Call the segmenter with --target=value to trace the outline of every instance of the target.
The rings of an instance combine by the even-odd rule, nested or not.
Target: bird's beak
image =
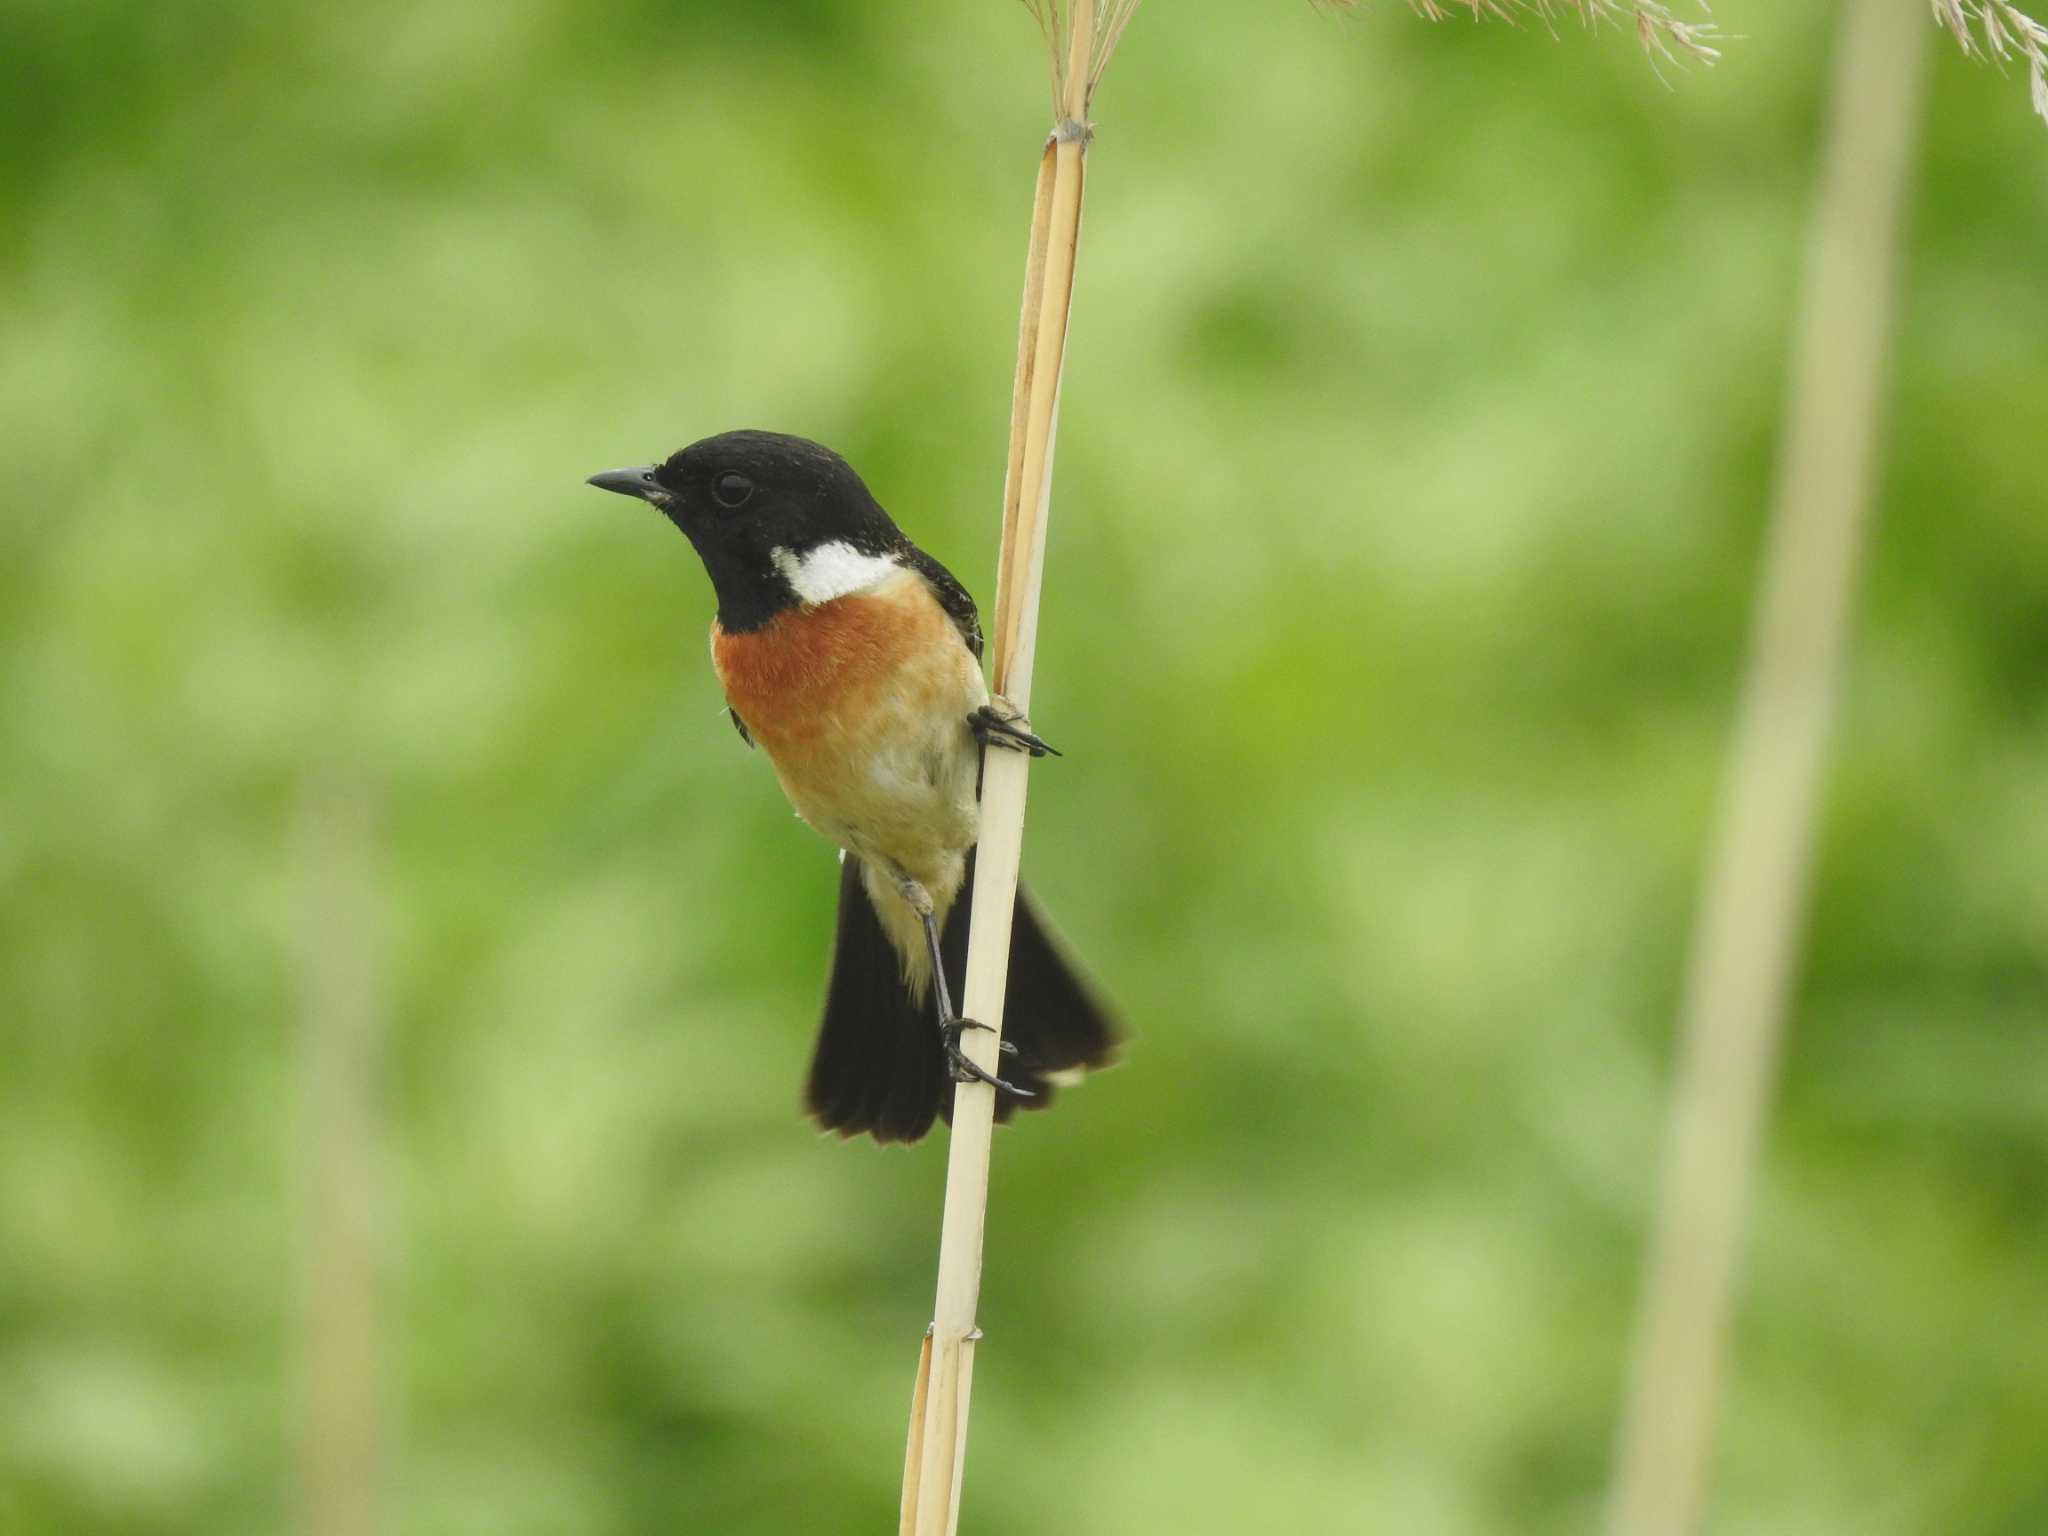
[[[590,476],[586,483],[601,489],[650,501],[659,498],[666,500],[667,494],[655,479],[653,465],[609,470]]]

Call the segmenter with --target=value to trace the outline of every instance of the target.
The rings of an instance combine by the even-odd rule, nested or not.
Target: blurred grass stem
[[[1918,133],[1923,23],[1896,0],[1844,0],[1783,423],[1781,453],[1745,684],[1692,949],[1681,1013],[1679,1058],[1608,1516],[1610,1536],[1680,1536],[1697,1528],[1703,1512],[1736,1278],[1807,905],[1816,809],[1837,702],[1870,503],[1904,206]]]
[[[301,1108],[304,1224],[301,1250],[299,1462],[301,1517],[309,1536],[368,1536],[378,1528],[378,1268],[379,1166],[378,1083],[385,1032],[376,864],[376,814],[370,789],[353,773],[332,770],[310,773],[299,793],[295,829],[303,1008]]]
[[[1077,0],[1064,10],[1050,1],[1031,7],[1046,35],[1058,118],[1039,163],[1020,323],[992,641],[992,688],[1021,710],[1029,711],[1059,395],[1082,208],[1089,99],[1137,0]],[[995,1091],[980,1082],[956,1087],[933,1323],[924,1340],[914,1390],[901,1501],[901,1536],[950,1536],[956,1529],[970,1405]],[[1028,784],[1028,757],[999,749],[985,754],[973,911],[964,993],[964,1013],[992,1028],[967,1033],[962,1046],[985,1069],[996,1071]]]

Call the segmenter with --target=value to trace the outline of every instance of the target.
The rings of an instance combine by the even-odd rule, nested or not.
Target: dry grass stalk
[[[296,882],[301,889],[299,921],[304,1029],[302,1040],[303,1219],[300,1261],[298,1475],[304,1529],[313,1536],[369,1536],[379,1525],[378,1302],[381,1131],[377,1090],[386,1029],[376,871],[376,816],[371,790],[355,775],[332,771],[310,774],[299,795],[294,840]]]
[[[1080,224],[1090,98],[1139,0],[1026,0],[1046,36],[1055,96],[1056,126],[1041,156],[1021,315],[991,653],[992,687],[1021,709],[1029,709],[1059,391]],[[956,1531],[971,1390],[994,1100],[991,1087],[971,1081],[956,1088],[933,1323],[922,1345],[906,1449],[900,1527],[903,1536],[950,1536]],[[986,753],[964,1013],[993,1027],[968,1033],[962,1045],[983,1068],[996,1069],[1006,987],[1010,929],[1021,849],[1029,760],[1019,753]]]
[[[1930,0],[1936,20],[1947,28],[1968,57],[1982,57],[1987,51],[2001,67],[2016,56],[2027,61],[2032,109],[2048,122],[2048,27],[2032,19],[2007,0]],[[1972,23],[1982,32],[1983,43],[1980,47]]]
[[[1721,817],[1709,855],[1681,1015],[1679,1056],[1608,1517],[1611,1536],[1682,1536],[1698,1528],[1704,1503],[1734,1289],[1806,908],[1815,815],[1852,616],[1854,586],[1870,507],[1904,206],[1918,128],[1922,28],[1896,0],[1845,0],[1817,198],[1811,226],[1767,549]]]

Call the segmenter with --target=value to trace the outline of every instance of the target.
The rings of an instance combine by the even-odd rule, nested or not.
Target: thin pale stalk
[[[1086,108],[1096,27],[1093,3],[1077,0],[1069,19],[1062,122],[1041,160],[1020,332],[991,659],[992,686],[1020,709],[1029,709],[1058,401],[1082,204]],[[994,1090],[972,1081],[956,1088],[933,1323],[922,1346],[907,1449],[900,1526],[903,1536],[952,1536],[957,1529],[971,1392],[994,1105]],[[997,1066],[1028,781],[1028,759],[1020,753],[986,753],[963,1011],[991,1029],[967,1033],[962,1046],[986,1070]]]
[[[300,796],[296,829],[304,1031],[301,1042],[304,1214],[301,1260],[299,1470],[302,1523],[309,1536],[368,1536],[378,1526],[377,1297],[380,1132],[376,1088],[385,1031],[375,873],[375,816],[369,792],[353,775],[312,775]]]
[[[1013,387],[1009,451],[1006,464],[996,612],[1002,614],[1011,588],[1001,580],[1002,552],[1010,550],[1016,538],[1023,484],[1025,447],[1030,412],[1029,406],[1039,335],[1047,245],[1056,172],[1056,139],[1049,136],[1042,152],[1036,185],[1020,318],[1016,366]]]
[[[1611,1536],[1686,1536],[1702,1519],[1737,1275],[1808,897],[1815,813],[1834,716],[1870,502],[1904,203],[1918,130],[1922,25],[1896,0],[1847,0],[1842,12],[1822,170],[1807,257],[1768,545],[1721,820],[1710,853],[1681,1018],[1680,1052],[1608,1517]]]

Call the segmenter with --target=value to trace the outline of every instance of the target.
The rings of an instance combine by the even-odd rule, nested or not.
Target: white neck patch
[[[771,559],[802,603],[816,605],[876,586],[899,571],[900,567],[888,557],[864,554],[842,540],[820,544],[800,555],[779,546],[770,551]]]

